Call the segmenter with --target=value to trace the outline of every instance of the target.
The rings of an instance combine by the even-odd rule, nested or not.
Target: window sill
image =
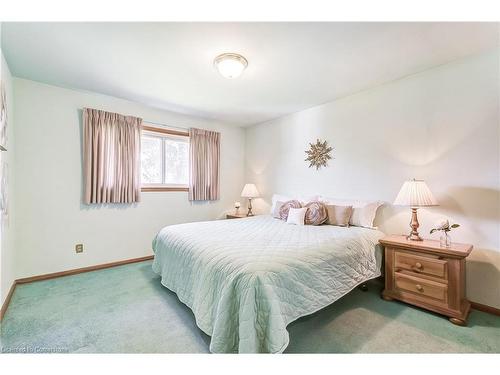
[[[141,187],[141,192],[186,192],[190,191],[188,187],[171,187],[157,186],[153,187],[151,186],[149,187]]]

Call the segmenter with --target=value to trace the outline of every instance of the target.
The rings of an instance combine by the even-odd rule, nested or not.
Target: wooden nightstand
[[[473,245],[455,243],[449,248],[440,247],[439,241],[431,240],[415,241],[407,240],[405,236],[394,235],[381,238],[380,243],[385,246],[385,289],[381,296],[386,300],[396,299],[414,305],[448,316],[451,322],[458,325],[465,325],[470,309],[470,304],[465,295],[465,278],[466,258],[472,250]]]
[[[236,219],[249,217],[245,214],[226,214],[226,219]]]

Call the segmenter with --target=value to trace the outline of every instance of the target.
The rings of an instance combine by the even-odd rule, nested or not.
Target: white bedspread
[[[380,275],[380,262],[376,257],[376,244],[383,235],[380,231],[355,227],[345,228],[327,225],[317,226],[292,226],[267,214],[250,218],[191,223],[169,226],[162,229],[153,241],[155,256],[152,270],[161,275],[161,283],[177,294],[179,299],[193,310],[198,327],[211,337],[210,350],[215,353],[240,352],[281,352],[288,346],[289,338],[286,326],[293,321],[327,306],[347,293],[362,282]]]

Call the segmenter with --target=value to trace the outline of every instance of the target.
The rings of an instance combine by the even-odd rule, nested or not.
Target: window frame
[[[169,128],[161,128],[147,123],[143,123],[142,127],[141,138],[142,143],[142,135],[148,135],[143,132],[152,133],[153,137],[156,133],[158,137],[167,138],[166,136],[186,137],[189,144],[189,133],[181,131],[168,129]],[[141,182],[141,192],[189,192],[189,185],[173,184],[145,184]],[[165,149],[162,143],[162,177],[165,172],[165,166],[164,168],[165,158],[165,154],[164,156]],[[141,163],[141,175],[142,173],[142,161]]]

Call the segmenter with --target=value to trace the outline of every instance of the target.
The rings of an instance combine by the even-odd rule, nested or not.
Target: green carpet
[[[30,352],[125,353],[207,353],[210,337],[201,332],[196,326],[192,312],[177,299],[176,295],[160,285],[159,277],[152,272],[150,261],[17,286],[1,327],[1,352],[24,351]],[[387,302],[378,297],[382,286],[376,282],[371,282],[367,293],[357,289],[333,304],[317,313],[300,319],[289,325],[290,344],[286,351],[292,353],[348,353],[369,352],[387,353],[500,352],[500,317],[476,311],[471,311],[468,327],[460,327],[450,324],[446,318],[397,302]]]

